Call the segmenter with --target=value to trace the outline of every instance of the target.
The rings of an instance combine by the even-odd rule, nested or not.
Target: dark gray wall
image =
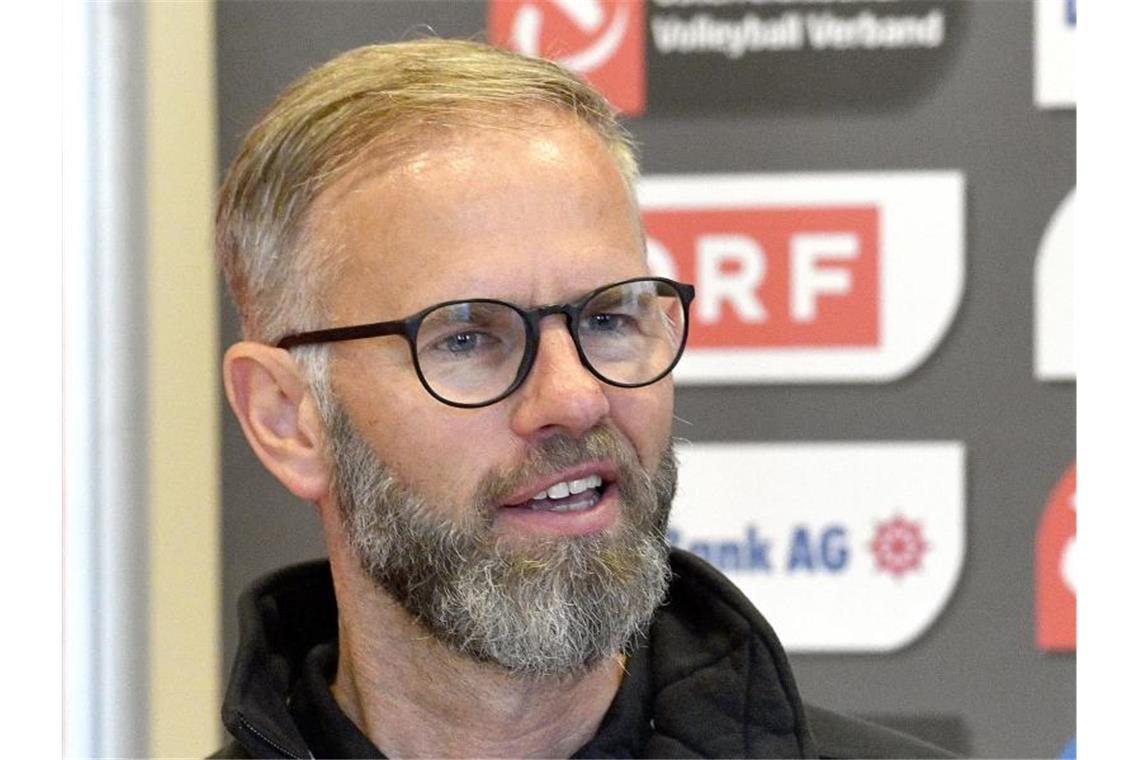
[[[905,108],[874,112],[809,112],[718,117],[648,114],[629,125],[642,146],[645,173],[913,169],[961,169],[967,184],[966,288],[956,320],[936,354],[907,379],[884,385],[686,387],[678,390],[677,414],[694,424],[683,433],[693,441],[901,440],[964,440],[968,448],[966,565],[955,596],[933,629],[908,649],[888,655],[797,655],[791,659],[804,696],[835,709],[879,717],[981,757],[1056,756],[1075,731],[1075,656],[1042,653],[1034,646],[1034,535],[1048,492],[1075,455],[1075,385],[1037,382],[1033,370],[1033,270],[1038,243],[1052,213],[1075,183],[1075,113],[1037,110],[1033,100],[1033,11],[1031,2],[971,3],[968,22],[953,63],[929,91]],[[335,3],[221,2],[218,13],[219,147],[222,166],[230,160],[242,135],[285,83],[338,52],[361,44],[398,39],[428,28],[443,36],[472,36],[484,27],[484,6],[478,2]],[[324,553],[311,507],[297,502],[261,469],[228,411],[224,418],[223,521],[225,648],[227,664],[236,642],[235,596],[254,576],[283,564]],[[228,302],[223,313],[223,346],[237,339],[236,319]]]

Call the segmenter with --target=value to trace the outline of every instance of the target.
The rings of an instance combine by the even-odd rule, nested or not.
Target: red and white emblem
[[[1038,527],[1036,549],[1036,601],[1037,613],[1036,636],[1038,648],[1051,651],[1074,651],[1076,647],[1076,468],[1075,461],[1052,490]]]
[[[645,13],[643,0],[491,0],[488,4],[488,34],[491,43],[528,55],[547,57],[581,75],[604,94],[614,107],[628,115],[636,115],[645,110]]]
[[[910,521],[901,516],[896,516],[889,521],[878,524],[871,546],[876,565],[876,569],[890,573],[898,578],[920,569],[923,558],[929,548],[928,544],[925,540],[919,523]]]

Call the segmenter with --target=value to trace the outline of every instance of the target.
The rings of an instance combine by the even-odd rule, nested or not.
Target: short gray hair
[[[604,97],[577,76],[548,61],[527,57],[473,41],[428,39],[354,49],[310,72],[288,87],[248,134],[228,170],[219,195],[215,232],[217,257],[240,316],[246,339],[272,343],[290,331],[320,328],[319,273],[335,268],[337,252],[325,249],[308,233],[307,216],[318,196],[367,154],[389,155],[408,145],[417,131],[430,127],[476,124],[509,111],[542,109],[571,114],[593,129],[602,140],[631,191],[638,171],[634,145]],[[300,355],[304,363],[324,364],[323,350]]]

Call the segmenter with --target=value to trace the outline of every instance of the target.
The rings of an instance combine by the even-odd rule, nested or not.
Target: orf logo
[[[879,338],[879,212],[878,207],[810,206],[805,207],[645,211],[647,244],[654,269],[699,286],[689,347],[840,346],[876,346]]]
[[[646,176],[638,184],[650,268],[657,274],[693,282],[697,291],[686,354],[674,372],[678,382],[889,382],[910,373],[938,346],[957,309],[963,287],[963,178],[954,172],[900,172],[892,173],[766,175],[762,174]]]
[[[644,48],[645,28],[643,0],[491,0],[488,4],[488,32],[491,43],[510,48],[526,55],[547,57],[580,74],[604,94],[614,107],[631,116],[645,110],[645,73]]]
[[[1076,467],[1074,462],[1052,491],[1038,527],[1036,548],[1037,644],[1042,650],[1075,651],[1076,644]]]

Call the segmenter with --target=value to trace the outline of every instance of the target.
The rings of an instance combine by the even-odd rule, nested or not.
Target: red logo
[[[778,208],[684,209],[656,209],[643,212],[652,269],[657,272],[695,283],[698,296],[693,306],[689,345],[695,348],[816,347],[872,347],[880,344],[879,292],[879,209],[875,206],[806,206]]]
[[[1074,651],[1076,647],[1076,589],[1075,566],[1076,528],[1076,466],[1074,461],[1054,488],[1045,507],[1037,532],[1036,549],[1036,593],[1037,621],[1036,640],[1039,648],[1052,651]]]
[[[877,569],[891,574],[898,578],[921,568],[921,562],[929,547],[925,540],[919,523],[909,521],[899,515],[889,521],[878,524],[871,546]]]
[[[614,107],[628,115],[636,115],[645,110],[645,19],[644,0],[488,0],[488,33],[490,42],[530,56],[541,56],[554,60],[581,75],[602,92]]]

